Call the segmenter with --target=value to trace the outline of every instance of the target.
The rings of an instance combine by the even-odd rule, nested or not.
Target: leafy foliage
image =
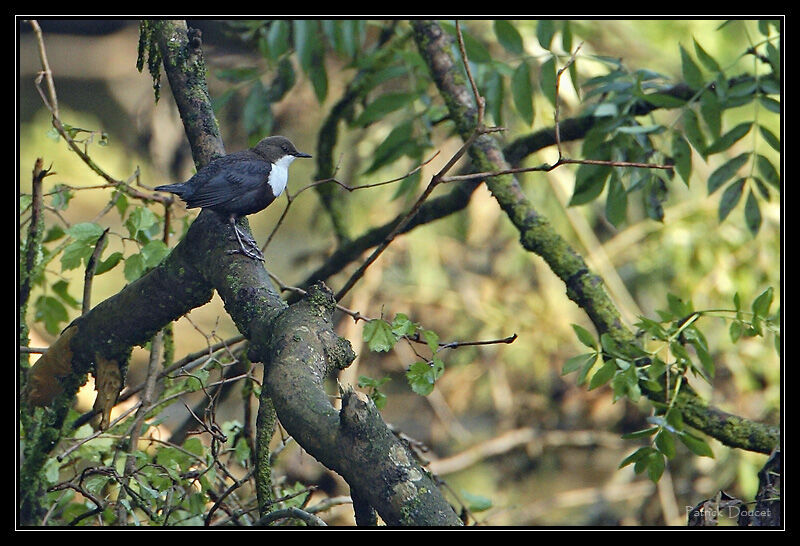
[[[658,310],[659,320],[641,317],[636,325],[639,329],[639,335],[648,341],[644,350],[638,347],[620,347],[606,334],[601,335],[599,344],[585,328],[572,324],[579,343],[593,350],[588,353],[572,357],[566,361],[561,374],[578,371],[578,383],[583,384],[588,374],[598,362],[602,362],[595,370],[589,382],[589,390],[610,383],[614,402],[624,398],[636,403],[640,400],[643,390],[665,393],[665,403],[654,403],[655,414],[647,418],[652,427],[622,435],[626,439],[652,438],[651,445],[641,447],[622,461],[620,468],[633,463],[636,473],[647,471],[649,477],[657,483],[665,467],[665,458],[670,459],[676,455],[675,436],[693,453],[700,456],[714,457],[713,452],[704,439],[688,431],[678,407],[674,405],[678,391],[688,371],[710,384],[716,374],[713,352],[698,324],[699,319],[716,316],[730,321],[730,337],[735,343],[743,337],[763,336],[768,332],[774,333],[776,350],[780,352],[779,313],[769,314],[774,292],[770,286],[753,301],[749,314],[743,311],[738,293],[734,296],[732,309],[720,309],[695,311],[691,302],[686,302],[671,294],[667,295],[667,309]]]

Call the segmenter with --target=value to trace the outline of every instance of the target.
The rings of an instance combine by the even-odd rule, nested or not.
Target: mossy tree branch
[[[520,234],[520,242],[523,248],[542,257],[551,269],[565,284],[568,297],[584,310],[600,334],[607,333],[621,346],[632,346],[636,344],[635,335],[624,325],[617,308],[606,292],[601,278],[590,270],[583,259],[553,228],[546,217],[537,210],[527,198],[514,175],[503,175],[486,179],[487,187]],[[436,22],[417,20],[411,22],[416,43],[450,112],[450,116],[462,138],[466,140],[474,131],[477,121],[477,110],[472,92],[460,68],[460,63],[451,55],[454,50],[452,39]],[[726,414],[705,404],[692,389],[684,385],[681,389],[676,403],[681,409],[688,424],[727,445],[769,454],[779,441],[779,428]],[[507,170],[510,166],[492,135],[484,134],[477,139],[469,152],[474,166],[478,171],[493,172]]]

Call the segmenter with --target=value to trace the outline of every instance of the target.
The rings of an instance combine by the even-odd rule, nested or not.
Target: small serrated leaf
[[[364,325],[362,336],[364,341],[367,342],[369,349],[374,352],[385,352],[391,350],[394,346],[396,339],[392,332],[392,328],[389,323],[382,319],[372,319]]]

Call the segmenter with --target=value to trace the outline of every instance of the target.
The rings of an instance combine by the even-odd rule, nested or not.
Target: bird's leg
[[[255,240],[247,233],[239,229],[236,223],[236,215],[230,215],[229,220],[239,245],[239,249],[229,250],[227,252],[228,254],[241,253],[252,259],[264,262],[264,258]],[[252,250],[248,250],[245,246],[242,239],[243,239]]]

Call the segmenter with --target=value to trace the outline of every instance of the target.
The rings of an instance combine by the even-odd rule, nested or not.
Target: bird
[[[269,136],[259,141],[254,147],[215,158],[185,182],[158,186],[153,189],[175,194],[185,202],[187,208],[209,209],[225,217],[230,222],[239,245],[238,249],[227,251],[231,253],[240,253],[255,260],[264,261],[261,251],[252,236],[238,227],[236,223],[238,218],[256,213],[266,208],[285,190],[288,179],[288,167],[297,158],[311,158],[310,154],[299,152],[288,138],[281,136]]]

